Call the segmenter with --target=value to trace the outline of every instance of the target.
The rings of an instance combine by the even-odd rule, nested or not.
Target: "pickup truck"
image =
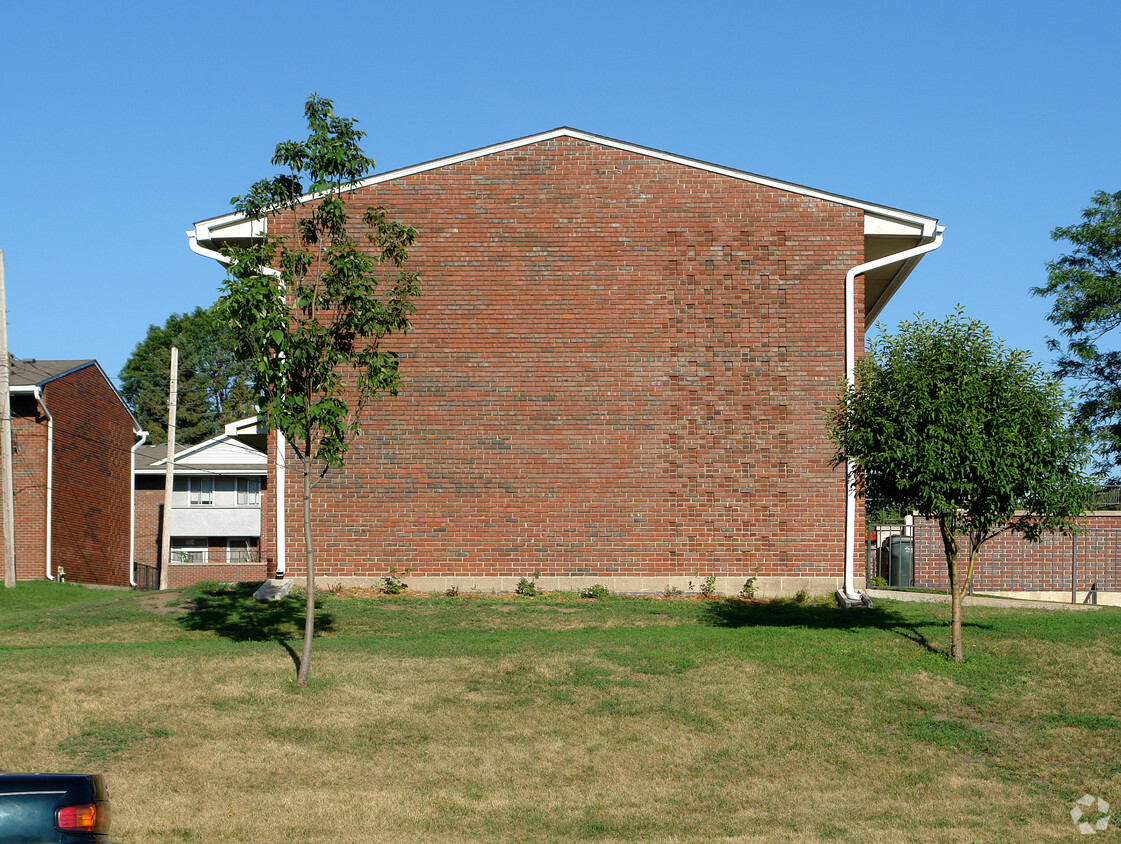
[[[31,774],[0,773],[0,841],[5,844],[109,844],[107,838],[110,822],[110,813],[107,790],[100,775],[58,774],[35,773]]]

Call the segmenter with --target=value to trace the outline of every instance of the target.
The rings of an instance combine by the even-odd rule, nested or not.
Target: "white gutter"
[[[136,478],[135,459],[137,449],[146,442],[150,432],[144,431],[134,431],[134,435],[142,437],[130,450],[130,531],[129,538],[130,584],[134,589],[137,585],[136,576],[136,565],[134,552],[135,540],[135,482]]]
[[[286,519],[285,515],[286,467],[286,437],[281,431],[277,431],[276,460],[276,483],[277,489],[275,493],[276,505],[276,551],[277,557],[276,578],[284,578],[286,570]]]
[[[850,388],[855,386],[855,280],[857,276],[888,265],[920,256],[939,248],[943,241],[944,226],[937,226],[931,241],[913,248],[879,258],[853,267],[847,271],[845,281],[845,370],[846,383]],[[859,601],[861,596],[856,592],[854,585],[853,560],[855,549],[856,493],[853,477],[855,463],[850,457],[846,466],[846,485],[847,489],[846,504],[844,578],[843,592],[846,598],[853,601]]]
[[[277,565],[276,574],[277,578],[283,578],[286,570],[286,544],[285,491],[286,439],[283,433],[278,430],[277,435],[276,466],[276,543]],[[218,252],[199,245],[196,231],[187,231],[189,246],[192,252],[228,266],[232,260]],[[270,267],[260,267],[262,274],[282,278],[282,273]]]
[[[9,393],[32,394],[48,421],[47,448],[46,489],[45,573],[48,580],[53,580],[52,563],[52,526],[53,488],[53,418],[46,406],[39,386],[10,386]]]

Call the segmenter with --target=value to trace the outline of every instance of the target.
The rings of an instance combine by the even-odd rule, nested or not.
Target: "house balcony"
[[[261,512],[259,507],[238,506],[234,507],[199,507],[173,507],[171,513],[171,535],[179,537],[238,536],[259,536],[261,531]]]

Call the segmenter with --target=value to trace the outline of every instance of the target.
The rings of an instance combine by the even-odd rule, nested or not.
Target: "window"
[[[183,564],[204,564],[208,562],[208,546],[206,538],[173,537],[171,544],[171,562]]]
[[[257,537],[244,537],[240,538],[228,538],[227,543],[227,563],[256,563],[260,561],[259,554],[259,541]]]
[[[214,482],[212,478],[192,477],[188,479],[189,481],[189,506],[209,506],[213,504]]]
[[[238,506],[260,506],[260,478],[237,478],[237,495],[236,502]]]

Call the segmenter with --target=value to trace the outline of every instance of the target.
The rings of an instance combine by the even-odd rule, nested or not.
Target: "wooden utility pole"
[[[168,409],[168,428],[164,502],[161,537],[161,546],[159,588],[165,591],[168,587],[168,578],[170,563],[171,524],[174,477],[174,463],[176,430],[178,347],[171,347],[171,354]]]
[[[3,251],[0,249],[0,464],[2,462],[4,562],[4,581],[6,589],[16,586],[14,528],[14,502],[12,460],[10,388],[10,373],[6,323],[6,305],[4,283],[4,266]]]

